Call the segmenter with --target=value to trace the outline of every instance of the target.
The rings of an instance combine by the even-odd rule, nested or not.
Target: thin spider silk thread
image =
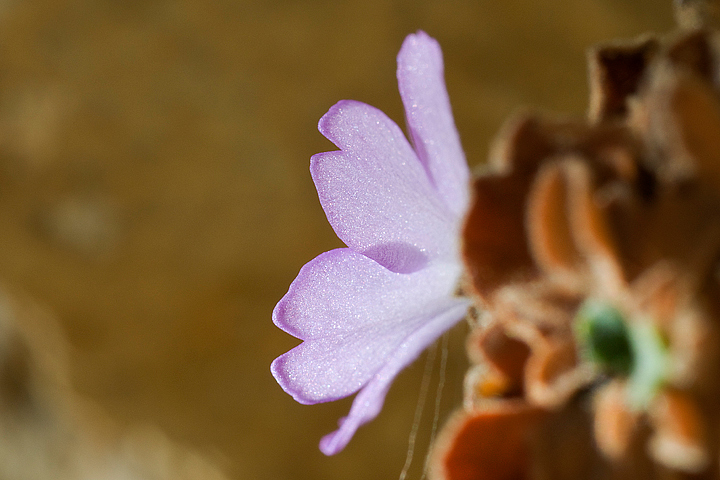
[[[435,358],[437,351],[437,341],[431,348],[427,354],[423,378],[421,384],[419,397],[416,406],[413,422],[408,441],[408,450],[406,456],[405,463],[400,474],[399,480],[405,480],[413,459],[417,436],[419,430],[420,422],[428,394]]]
[[[439,421],[441,400],[446,378],[446,373],[449,350],[449,332],[446,332],[442,337],[441,358],[438,385],[436,392],[434,413],[430,439],[427,453],[426,453],[423,472],[420,480],[424,480],[428,472],[431,450],[435,440]]]

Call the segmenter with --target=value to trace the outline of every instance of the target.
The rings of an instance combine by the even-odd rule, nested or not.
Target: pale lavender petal
[[[354,400],[348,416],[342,420],[340,428],[336,431],[323,437],[320,443],[320,450],[327,455],[332,455],[341,451],[351,439],[358,427],[368,422],[377,416],[383,405],[385,397],[390,386],[396,375],[419,356],[421,352],[447,330],[465,316],[467,310],[468,302],[460,299],[452,299],[448,298],[445,309],[437,313],[405,339],[392,353],[386,360],[384,365],[361,390]]]
[[[444,70],[442,53],[437,41],[430,37],[424,32],[420,31],[416,34],[407,36],[399,53],[397,74],[400,93],[404,104],[409,132],[419,159],[426,167],[435,186],[456,216],[462,216],[467,208],[469,189],[469,171],[454,122],[444,79]]]
[[[350,249],[337,249],[322,254],[303,267],[287,293],[274,309],[273,318],[275,325],[305,342],[275,360],[272,365],[272,372],[279,384],[300,403],[315,403],[334,400],[350,395],[368,383],[393,364],[392,370],[402,368],[398,362],[408,364],[432,339],[421,345],[414,338],[428,339],[427,333],[419,337],[417,332],[426,332],[429,327],[437,338],[449,325],[449,319],[438,324],[438,317],[444,318],[444,312],[467,303],[452,296],[459,274],[459,265],[435,263],[413,274],[393,273],[372,260]],[[366,413],[359,418],[369,418]],[[458,314],[455,321],[463,316]]]
[[[426,172],[399,127],[382,112],[368,105],[353,101],[342,101],[335,105],[320,119],[319,130],[342,150],[318,154],[311,158],[311,172],[322,205],[330,223],[338,235],[349,247],[370,257],[395,272],[408,273],[419,269],[432,259],[454,257],[456,250],[456,219],[431,183]]]
[[[273,320],[278,327],[304,341],[300,345],[275,360],[270,369],[281,387],[300,403],[315,403],[334,400],[359,392],[339,429],[321,440],[320,449],[329,456],[343,449],[359,426],[378,415],[393,378],[431,343],[465,315],[469,301],[454,296],[461,269],[457,256],[458,225],[467,205],[469,174],[454,124],[444,82],[442,54],[436,42],[422,32],[407,38],[398,57],[398,78],[413,147],[396,124],[378,110],[361,102],[343,101],[333,106],[319,122],[319,130],[341,150],[315,155],[311,161],[311,173],[328,220],[340,238],[350,247],[326,252],[304,266],[273,312]]]

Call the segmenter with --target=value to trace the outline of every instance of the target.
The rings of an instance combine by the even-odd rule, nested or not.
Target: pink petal
[[[459,217],[465,212],[468,203],[469,181],[470,174],[454,122],[449,99],[444,80],[444,70],[442,53],[439,44],[424,32],[420,31],[416,34],[407,36],[398,55],[397,75],[400,93],[405,109],[408,128],[418,157],[428,171],[435,186],[454,214]]]
[[[467,302],[457,299],[447,299],[443,309],[434,313],[432,317],[428,316],[422,326],[410,334],[401,344],[397,346],[386,360],[383,366],[362,389],[353,402],[351,409],[347,417],[343,419],[338,430],[323,437],[320,443],[320,450],[327,455],[333,455],[341,451],[351,439],[358,427],[368,422],[377,416],[381,409],[390,386],[397,374],[418,357],[420,353],[436,340],[443,333],[464,317],[468,306]]]
[[[372,260],[349,249],[338,249],[322,254],[304,266],[273,313],[273,320],[278,327],[305,342],[279,357],[272,364],[272,373],[283,389],[301,403],[309,404],[339,399],[350,395],[366,385],[376,385],[379,377],[389,381],[400,369],[411,361],[430,343],[464,315],[467,301],[451,297],[459,275],[459,267],[452,264],[433,264],[413,274],[393,273]],[[452,321],[444,317],[448,309],[457,312]],[[438,317],[446,319],[438,324]],[[370,418],[367,413],[361,418]]]
[[[424,169],[399,127],[382,112],[366,104],[352,101],[340,101],[320,119],[319,130],[342,150],[318,154],[311,158],[311,172],[322,205],[329,221],[340,238],[350,247],[372,258],[393,271],[407,273],[418,270],[431,259],[455,257],[457,233],[456,220],[432,185]]]

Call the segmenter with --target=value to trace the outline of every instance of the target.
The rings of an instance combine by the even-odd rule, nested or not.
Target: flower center
[[[629,332],[624,318],[619,310],[607,303],[589,300],[583,304],[576,317],[576,331],[586,357],[604,371],[611,374],[629,375],[633,366],[633,355]]]
[[[666,381],[668,368],[668,343],[657,327],[648,319],[639,318],[629,322],[625,315],[610,303],[596,300],[587,300],[580,308],[575,319],[575,327],[576,337],[581,346],[581,350],[585,358],[596,365],[599,369],[609,375],[627,377],[627,400],[633,408],[645,408]]]

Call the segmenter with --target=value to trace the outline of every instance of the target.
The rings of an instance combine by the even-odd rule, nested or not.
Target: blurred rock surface
[[[0,477],[9,480],[73,480],[88,479],[147,480],[223,480],[227,478],[218,467],[202,456],[171,441],[155,427],[142,425],[124,427],[114,422],[95,404],[77,395],[70,386],[66,345],[55,319],[30,299],[9,293],[4,288],[0,292]]]

